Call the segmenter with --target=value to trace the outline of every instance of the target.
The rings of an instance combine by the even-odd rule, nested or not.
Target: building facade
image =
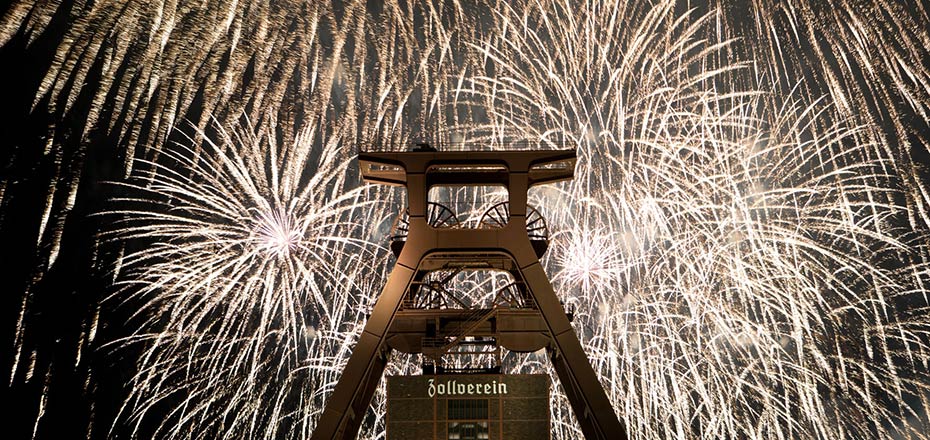
[[[386,440],[430,439],[437,440],[546,440],[550,439],[549,378],[545,375],[464,374],[460,375],[387,376]]]

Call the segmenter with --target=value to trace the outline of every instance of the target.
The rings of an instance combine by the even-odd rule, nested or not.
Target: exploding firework
[[[143,347],[124,410],[126,419],[137,427],[158,418],[154,436],[214,438],[225,436],[274,438],[307,435],[326,385],[336,377],[338,360],[351,350],[353,327],[364,318],[367,296],[345,294],[365,289],[367,279],[383,271],[378,256],[384,248],[370,242],[372,215],[378,213],[376,197],[346,178],[349,159],[338,144],[319,145],[311,130],[285,146],[277,146],[272,136],[259,136],[242,129],[232,133],[220,129],[218,142],[206,138],[202,152],[179,146],[166,148],[160,162],[147,162],[136,167],[149,170],[123,187],[133,196],[114,201],[119,205],[143,204],[111,213],[122,216],[112,236],[120,241],[145,244],[121,259],[127,268],[122,293],[115,298],[133,308],[138,321],[136,334],[116,343],[130,348]]]
[[[781,93],[752,62],[732,62],[730,52],[739,52],[740,41],[707,41],[714,16],[677,16],[670,3],[647,10],[636,32],[609,31],[623,21],[609,4],[570,10],[554,3],[519,10],[503,8],[499,15],[500,27],[481,50],[491,62],[495,76],[473,78],[473,92],[490,111],[492,122],[478,130],[530,139],[574,138],[581,151],[580,178],[554,200],[561,201],[546,215],[559,235],[548,266],[562,292],[582,308],[574,321],[588,339],[588,351],[635,438],[868,438],[923,437],[921,426],[899,426],[899,421],[920,411],[927,394],[927,311],[923,288],[927,276],[924,243],[908,233],[912,225],[926,226],[913,190],[912,169],[877,132],[827,96],[814,95],[799,78],[793,92]],[[618,38],[596,38],[601,32]]]
[[[531,193],[554,233],[545,264],[557,290],[575,311],[574,325],[631,438],[926,438],[928,398],[928,194],[922,169],[930,91],[928,16],[922,6],[887,2],[750,1],[743,6],[662,1],[564,3],[559,1],[350,3],[334,6],[308,2],[208,2],[200,9],[165,4],[158,8],[116,0],[72,7],[74,19],[31,103],[67,117],[82,112],[81,139],[103,130],[115,136],[131,196],[118,201],[116,231],[106,236],[126,245],[113,303],[136,309],[130,334],[107,345],[139,352],[113,433],[141,436],[307,438],[359,331],[371,296],[379,290],[388,261],[381,242],[398,194],[355,187],[349,159],[358,143],[391,149],[426,133],[439,145],[470,142],[501,149],[516,141],[578,148],[576,180]],[[53,22],[55,7],[21,3],[7,11],[0,40],[39,33]],[[553,438],[581,438],[559,388],[553,395]],[[473,302],[485,301],[500,279],[456,281]],[[382,437],[384,396],[379,393],[362,433],[365,438]],[[24,300],[16,337],[12,382],[17,377],[30,315]],[[549,368],[537,355],[508,355],[509,371],[531,372]],[[54,184],[41,228],[71,211],[59,204]],[[492,204],[472,190],[450,195],[450,206]],[[185,118],[195,124],[189,139],[168,142]],[[42,239],[53,265],[61,231]],[[410,373],[415,362],[400,356],[388,370]],[[55,149],[64,134],[53,126],[46,142]],[[80,177],[80,164],[56,179]],[[244,117],[257,124],[227,131]]]

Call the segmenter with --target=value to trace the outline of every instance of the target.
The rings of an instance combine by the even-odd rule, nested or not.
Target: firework
[[[130,335],[108,343],[106,350],[139,352],[113,434],[126,436],[308,438],[390,264],[384,248],[391,218],[403,211],[398,193],[358,186],[350,159],[357,148],[403,148],[411,138],[426,136],[441,148],[459,148],[459,142],[497,149],[516,144],[578,148],[577,179],[531,193],[553,233],[545,264],[557,291],[575,312],[574,325],[631,438],[926,438],[928,397],[928,194],[922,169],[930,91],[928,16],[921,4],[749,0],[742,9],[721,1],[698,7],[684,1],[512,2],[345,2],[206,2],[202,8],[111,0],[72,6],[74,17],[31,104],[40,110],[81,120],[75,136],[87,141],[96,130],[111,133],[119,147],[120,174],[129,192],[105,218],[118,219],[106,239],[126,245],[112,302],[134,310]],[[9,9],[0,27],[0,43],[43,32],[60,6],[22,2]],[[464,190],[443,196],[465,223],[498,200],[480,191]],[[468,302],[485,302],[509,280],[461,277],[453,282]],[[563,395],[553,392],[553,439],[581,438]],[[31,312],[25,298],[17,327],[12,382],[20,379]],[[512,372],[548,371],[539,355],[507,355],[504,366]],[[366,439],[382,436],[384,395],[377,394],[362,433]],[[51,194],[40,227],[61,228],[68,211]],[[398,355],[387,368],[394,373],[414,372],[416,358]],[[61,230],[39,236],[53,266]],[[56,176],[76,189],[81,164]],[[66,130],[51,127],[47,145],[60,145]],[[185,118],[194,124],[187,139],[178,135]],[[14,195],[0,186],[0,201]]]
[[[580,150],[579,179],[566,189],[543,194],[551,227],[559,232],[547,266],[569,303],[582,305],[574,323],[587,338],[589,352],[634,438],[923,438],[921,423],[904,427],[899,421],[921,411],[927,391],[927,303],[921,293],[926,277],[923,242],[904,232],[927,223],[914,199],[911,168],[875,130],[828,95],[818,95],[800,78],[786,94],[749,60],[734,63],[732,53],[744,54],[739,41],[714,40],[713,15],[677,14],[671,2],[644,11],[635,33],[616,27],[633,11],[605,3],[570,9],[554,2],[522,9],[501,8],[497,30],[480,49],[493,66],[494,76],[476,76],[470,84],[471,98],[488,108],[491,122],[474,130],[495,137],[574,139]],[[564,437],[578,437],[579,432],[563,428]]]
[[[353,326],[364,317],[367,296],[345,294],[363,289],[366,278],[382,272],[382,264],[373,265],[384,248],[370,242],[372,214],[379,212],[374,197],[345,178],[349,159],[336,143],[314,148],[317,140],[309,130],[290,144],[278,147],[271,136],[240,129],[232,133],[220,129],[218,141],[206,137],[201,154],[183,146],[166,147],[160,163],[148,162],[138,167],[151,170],[123,187],[133,196],[114,201],[119,205],[145,204],[112,212],[123,217],[112,236],[117,240],[147,244],[127,253],[122,262],[127,266],[123,291],[118,297],[139,316],[137,333],[116,344],[143,348],[124,411],[126,419],[137,426],[146,422],[153,411],[160,418],[153,434],[165,438],[242,436],[271,438],[309,432],[320,398],[319,391],[336,376],[338,359],[351,349]]]

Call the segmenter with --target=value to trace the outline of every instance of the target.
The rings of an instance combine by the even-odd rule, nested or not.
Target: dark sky
[[[126,248],[100,239],[108,220],[98,215],[120,191],[106,182],[121,181],[132,158],[149,157],[155,146],[185,141],[186,124],[168,131],[168,120],[189,121],[206,127],[207,114],[232,122],[244,113],[261,122],[274,115],[281,123],[277,133],[284,139],[294,134],[316,102],[302,93],[311,81],[298,66],[327,58],[326,50],[286,63],[276,52],[292,53],[314,35],[327,45],[342,43],[335,32],[302,20],[301,2],[272,2],[279,6],[260,10],[259,2],[243,1],[234,21],[249,22],[257,15],[268,13],[280,34],[267,34],[272,62],[255,55],[264,43],[250,40],[255,30],[246,26],[239,44],[249,56],[237,60],[227,41],[209,43],[195,32],[225,18],[204,13],[177,23],[187,41],[168,40],[168,49],[185,45],[178,60],[158,60],[166,66],[163,80],[153,89],[157,99],[138,98],[138,108],[126,105],[118,85],[137,92],[146,90],[143,52],[161,37],[123,25],[139,15],[144,28],[149,7],[115,1],[101,2],[111,8],[90,16],[90,2],[64,2],[60,6],[35,5],[26,0],[0,6],[0,37],[0,100],[4,114],[0,121],[0,275],[4,282],[0,322],[0,369],[4,374],[3,400],[11,406],[5,429],[7,438],[107,438],[135,363],[132,351],[112,351],[100,345],[126,335],[131,306],[117,307],[102,300],[113,293],[115,263]],[[926,6],[914,0],[903,2],[844,2],[830,9],[815,1],[773,2],[725,2],[722,33],[743,38],[752,56],[771,57],[772,32],[794,47],[784,48],[774,75],[808,80],[806,94],[825,94],[837,87],[860,99],[853,103],[861,120],[879,126],[896,157],[911,173],[900,177],[911,185],[923,185],[930,160],[926,147],[930,132],[924,111],[930,110],[930,90],[909,83],[900,89],[890,86],[903,77],[901,64],[927,85],[930,55]],[[849,10],[874,19],[869,24],[884,38],[860,58],[845,59],[838,54],[855,54],[853,39],[836,30]],[[101,42],[102,47],[118,50],[120,42],[129,42],[129,53],[120,59],[107,50],[68,53],[79,68],[60,68],[62,42],[75,36]],[[354,7],[333,5],[333,22],[355,25],[352,16],[366,10],[374,18],[386,12],[377,1]],[[432,125],[416,90],[402,128],[420,132]],[[231,74],[214,76],[184,64],[185,52],[214,43],[202,64]],[[781,8],[789,4],[804,4],[796,39]],[[60,71],[62,91],[36,96],[48,71]],[[332,113],[351,107],[352,99],[368,99],[347,92],[332,99]],[[475,22],[490,27],[493,17],[488,10],[464,4],[464,13],[487,14]],[[411,13],[410,31],[415,33],[429,24],[423,13]],[[678,10],[705,10],[710,2],[679,2]],[[782,26],[759,33],[764,13],[772,13],[771,23]],[[347,58],[345,62],[372,66],[366,73],[375,78],[375,62]],[[351,38],[371,37],[370,46],[384,38],[362,33]],[[920,241],[926,224],[909,233]],[[119,425],[114,435],[126,436],[128,427]],[[362,49],[352,54],[362,59]]]

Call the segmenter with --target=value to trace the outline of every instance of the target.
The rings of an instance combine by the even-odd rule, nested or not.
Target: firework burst
[[[350,158],[358,144],[388,149],[424,134],[442,147],[461,141],[498,149],[519,141],[579,149],[576,180],[530,194],[554,233],[545,264],[557,290],[575,310],[575,327],[632,438],[927,439],[930,330],[927,295],[930,199],[919,158],[926,153],[930,90],[928,15],[922,4],[891,1],[748,1],[740,8],[728,2],[644,1],[384,2],[204,2],[202,7],[109,0],[63,7],[55,2],[20,2],[8,9],[0,26],[0,43],[35,40],[64,16],[73,17],[29,105],[75,126],[45,128],[37,136],[46,150],[82,158],[94,133],[107,133],[119,147],[115,180],[129,175],[128,193],[110,212],[117,225],[105,238],[127,246],[118,258],[119,292],[109,301],[134,310],[129,334],[106,347],[128,350],[138,359],[113,434],[175,438],[308,438],[390,263],[382,246],[390,216],[402,211],[397,193],[357,187]],[[39,278],[56,262],[65,220],[73,205],[84,162],[58,160],[41,216]],[[26,290],[14,339],[12,383],[42,377],[43,357],[23,374],[34,307]],[[581,438],[558,387],[553,395],[553,439]],[[508,280],[493,278],[455,280],[467,299],[480,303]],[[506,369],[526,373],[548,369],[539,356],[509,354]],[[377,394],[362,436],[382,437],[384,394]],[[466,190],[449,195],[449,206],[490,204],[481,192]],[[185,118],[195,125],[190,139],[168,142]],[[402,355],[387,369],[409,374],[416,362]],[[0,184],[2,206],[19,197],[15,185]],[[257,121],[254,127],[223,130],[243,119]],[[48,394],[48,378],[38,398],[41,408]]]
[[[321,146],[308,130],[291,144],[277,146],[272,137],[240,129],[232,133],[219,129],[219,141],[206,137],[202,153],[183,146],[167,147],[159,163],[147,162],[136,166],[151,170],[123,187],[135,195],[115,202],[124,205],[145,203],[110,213],[123,217],[112,237],[121,241],[147,244],[122,258],[127,268],[122,293],[115,298],[134,308],[139,321],[137,334],[116,344],[142,352],[124,409],[125,417],[138,427],[157,422],[153,432],[160,437],[290,437],[309,432],[321,398],[318,391],[338,373],[333,364],[351,347],[352,325],[363,317],[366,298],[343,293],[358,290],[366,278],[382,272],[382,264],[372,266],[381,247],[370,242],[371,225],[359,219],[369,219],[379,203],[345,178],[350,159],[334,144]]]
[[[828,95],[816,95],[802,78],[785,94],[749,59],[733,62],[742,42],[715,39],[714,15],[678,14],[672,1],[641,10],[607,2],[572,8],[555,2],[498,10],[497,28],[479,48],[495,76],[473,76],[467,99],[488,109],[490,124],[473,126],[477,138],[570,139],[580,148],[579,178],[561,191],[547,191],[537,199],[557,233],[548,266],[560,291],[581,307],[574,323],[587,338],[588,350],[634,438],[924,438],[922,423],[903,427],[897,422],[923,410],[928,388],[927,302],[921,293],[928,277],[923,240],[907,234],[913,224],[927,224],[912,194],[911,163],[898,161],[892,145],[878,141],[877,126],[862,123]],[[617,26],[630,22],[641,23],[634,33]],[[564,427],[559,436],[578,437],[580,433]]]

